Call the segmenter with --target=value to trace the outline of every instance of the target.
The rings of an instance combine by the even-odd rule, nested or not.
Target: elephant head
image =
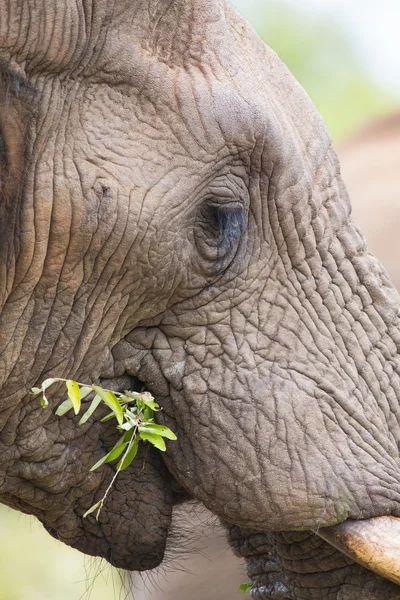
[[[354,223],[335,152],[323,122],[304,91],[278,59],[223,0],[4,0],[0,7],[0,216],[0,348],[1,366],[0,501],[39,517],[51,534],[86,553],[103,556],[117,566],[137,570],[149,569],[162,561],[173,505],[190,496],[200,501],[226,523],[233,547],[248,560],[258,598],[327,598],[345,598],[400,597],[398,587],[364,570],[311,533],[353,520],[400,515],[399,298],[378,261],[368,253],[363,236]],[[51,411],[43,411],[28,390],[51,375],[95,382],[106,379],[116,390],[143,383],[164,409],[159,418],[177,433],[179,441],[170,443],[164,460],[150,450],[119,476],[98,521],[81,516],[103,493],[113,475],[112,465],[90,474],[89,467],[113,445],[113,430],[95,422],[78,429],[75,419],[58,420]],[[328,571],[320,597],[315,590],[315,573]],[[289,561],[290,553],[305,564],[303,571]],[[63,395],[60,389],[51,396],[53,407]],[[359,582],[369,581],[365,594]]]

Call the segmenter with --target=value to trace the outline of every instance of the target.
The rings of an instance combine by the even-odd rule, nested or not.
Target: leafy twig
[[[115,473],[101,500],[91,507],[83,516],[84,518],[95,511],[97,520],[107,497],[111,490],[119,473],[129,467],[137,454],[139,441],[147,441],[161,451],[166,451],[165,439],[176,440],[176,436],[169,428],[155,423],[153,414],[161,409],[149,392],[133,392],[128,390],[123,392],[114,392],[95,385],[89,385],[74,381],[58,378],[51,378],[44,381],[40,388],[33,388],[32,393],[42,395],[40,403],[45,409],[49,404],[46,395],[47,389],[56,382],[62,382],[66,384],[68,395],[68,399],[61,404],[56,411],[56,415],[62,416],[73,409],[76,416],[80,413],[83,399],[93,393],[93,397],[89,407],[79,421],[79,425],[86,423],[101,403],[106,404],[112,411],[100,421],[105,422],[113,418],[117,419],[117,430],[123,434],[118,441],[110,451],[91,467],[92,472],[104,464],[119,459]]]
[[[243,595],[247,594],[249,592],[253,589],[254,585],[254,584],[250,582],[248,583],[244,583],[239,586],[239,591],[241,591]]]

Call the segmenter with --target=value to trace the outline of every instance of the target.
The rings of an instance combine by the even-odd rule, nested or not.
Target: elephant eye
[[[215,232],[218,242],[218,246],[222,254],[228,253],[235,247],[241,236],[244,228],[244,212],[241,206],[218,205],[220,206],[211,206],[210,209],[211,222],[215,230]]]
[[[213,267],[219,270],[226,268],[233,259],[239,246],[246,224],[246,213],[243,205],[239,202],[220,202],[214,198],[205,202],[201,209],[200,227],[197,227],[196,236],[196,244],[199,251],[207,260],[213,262]]]

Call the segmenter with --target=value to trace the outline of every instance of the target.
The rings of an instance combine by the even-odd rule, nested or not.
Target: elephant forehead
[[[309,154],[314,165],[325,154],[329,136],[315,134],[315,129],[321,130],[321,122],[315,115],[311,103],[273,52],[265,46],[226,3],[207,0],[176,0],[168,2],[114,0],[106,5],[103,0],[71,0],[59,6],[45,0],[38,2],[18,0],[1,6],[0,22],[0,57],[23,65],[28,77],[36,83],[39,79],[58,80],[64,85],[79,81],[102,100],[104,113],[98,122],[100,130],[107,119],[122,139],[118,115],[127,134],[144,131],[155,147],[154,131],[165,153],[165,140],[168,140],[167,157],[183,155],[200,157],[209,163],[222,148],[253,150],[256,138],[263,140],[272,161],[277,163],[282,155],[293,164],[293,154],[300,156],[303,146],[296,131],[300,127]],[[11,23],[7,30],[1,23]]]
[[[239,95],[218,89],[209,90],[203,81],[192,79],[185,74],[176,73],[174,77],[175,90],[165,90],[164,85],[157,89],[145,89],[138,93],[133,90],[126,96],[117,88],[99,84],[91,84],[86,88],[82,105],[78,110],[85,148],[80,151],[88,156],[96,154],[110,165],[126,167],[126,176],[131,180],[133,171],[139,171],[153,179],[160,179],[161,172],[170,172],[175,168],[192,166],[197,173],[201,165],[215,165],[226,157],[252,151],[257,141],[257,134],[251,111]],[[77,147],[77,132],[72,130],[75,149]],[[124,180],[123,173],[118,174]]]

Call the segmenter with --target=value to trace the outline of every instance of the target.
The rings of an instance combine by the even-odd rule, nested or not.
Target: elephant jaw
[[[384,516],[366,520],[354,521],[349,520],[338,525],[322,529],[317,532],[320,537],[356,562],[386,579],[400,585],[400,518]]]

